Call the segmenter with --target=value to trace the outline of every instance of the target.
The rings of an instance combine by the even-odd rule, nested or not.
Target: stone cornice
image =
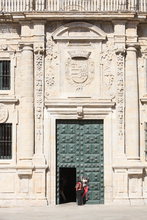
[[[94,99],[92,100],[85,98],[70,98],[72,99],[67,100],[69,99],[61,100],[63,99],[50,100],[45,102],[45,106],[52,108],[52,107],[56,108],[54,107],[76,107],[80,106],[87,107],[92,108],[90,107],[105,108],[111,108],[115,107],[115,104],[117,103],[110,101],[112,100],[107,99],[95,100]]]
[[[82,19],[86,20],[87,19],[93,19],[100,20],[103,18],[104,18],[108,20],[116,19],[114,20],[121,19],[126,19],[124,20],[135,18],[136,20],[136,13],[134,12],[118,13],[117,11],[116,13],[112,12],[74,12],[37,12],[29,13],[25,12],[21,13],[17,12],[19,13],[11,13],[9,16],[11,15],[11,17],[14,21],[18,21],[19,22],[25,20],[34,20],[38,19],[45,20],[56,20],[60,19],[64,20],[71,19],[77,20]]]
[[[141,103],[143,104],[147,104],[147,97],[144,97],[140,98]]]
[[[5,97],[0,97],[0,103],[4,103],[8,104],[9,103],[15,103],[13,104],[18,103],[19,100],[17,98]]]

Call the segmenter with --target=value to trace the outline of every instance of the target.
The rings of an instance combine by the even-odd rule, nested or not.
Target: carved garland
[[[35,51],[34,49],[35,55],[35,123],[36,137],[35,139],[40,141],[42,134],[42,127],[43,109],[43,56],[44,50],[43,52],[43,47],[39,46],[41,47],[35,47]]]

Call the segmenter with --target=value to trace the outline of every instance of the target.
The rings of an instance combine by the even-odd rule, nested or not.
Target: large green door
[[[103,165],[103,120],[57,120],[57,204],[59,204],[59,168],[63,167],[67,168],[74,167],[76,168],[76,175],[77,177],[81,176],[85,176],[89,178],[89,198],[88,203],[99,204],[104,203],[104,185],[103,170],[104,172]]]

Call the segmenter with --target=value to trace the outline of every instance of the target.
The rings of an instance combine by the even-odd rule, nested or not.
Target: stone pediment
[[[106,33],[98,27],[92,24],[84,22],[71,22],[73,23],[69,23],[62,26],[55,31],[52,36],[53,40],[97,40],[101,41],[106,39]]]

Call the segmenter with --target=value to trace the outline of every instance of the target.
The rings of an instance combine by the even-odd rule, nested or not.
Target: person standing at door
[[[83,205],[83,195],[82,197],[83,193],[83,185],[81,180],[79,179],[77,183],[76,184],[75,189],[76,187],[76,191],[77,203],[79,205]]]
[[[83,198],[83,203],[85,204],[88,199],[88,189],[89,191],[88,182],[88,178],[84,177],[82,177],[82,181],[84,192],[82,196]]]

